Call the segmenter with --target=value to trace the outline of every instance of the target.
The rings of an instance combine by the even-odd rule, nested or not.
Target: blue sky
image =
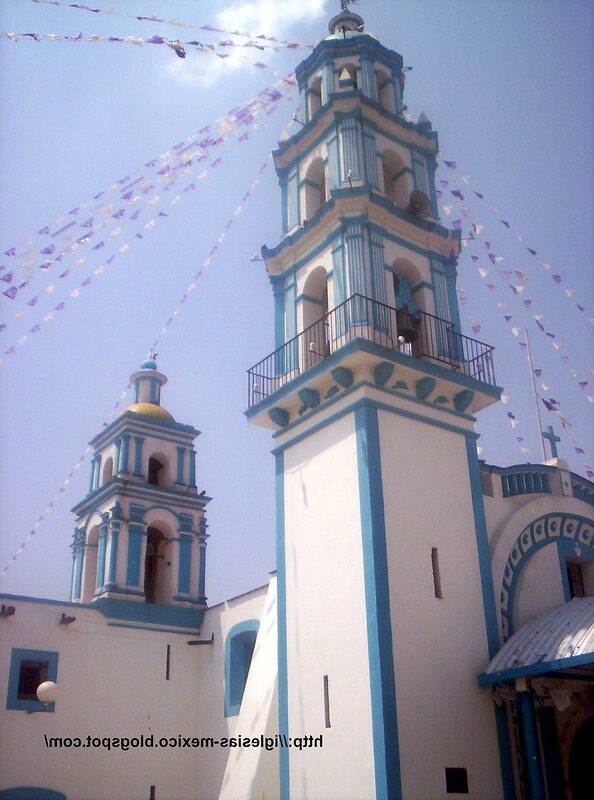
[[[170,377],[161,399],[176,419],[199,427],[198,484],[214,498],[209,508],[208,593],[212,603],[263,583],[274,566],[273,475],[270,434],[245,423],[246,369],[273,350],[272,296],[262,263],[249,261],[262,244],[275,245],[280,233],[279,191],[270,165],[237,216],[233,215],[296,107],[297,99],[284,100],[244,142],[226,142],[204,164],[210,172],[150,229],[142,228],[148,209],[107,246],[75,267],[79,254],[69,256],[69,275],[61,280],[57,269],[36,275],[20,301],[1,300],[3,351],[38,323],[41,328],[0,365],[2,430],[0,570],[8,561],[59,489],[96,433],[214,245],[220,247],[158,345],[159,367]],[[482,244],[470,243],[459,263],[459,283],[468,298],[461,309],[465,333],[480,324],[477,338],[495,345],[497,377],[510,401],[480,414],[481,458],[502,465],[540,459],[529,369],[503,314],[512,315],[512,326],[528,326],[545,398],[554,397],[573,427],[563,432],[559,417],[543,410],[543,420],[561,435],[560,453],[581,475],[592,461],[592,324],[593,197],[594,9],[586,0],[414,0],[368,0],[358,6],[368,28],[409,64],[405,101],[414,120],[424,110],[438,131],[443,158],[457,161],[458,170],[440,169],[445,203],[452,205],[451,188],[464,192],[472,218],[503,262],[492,265]],[[107,187],[252,97],[293,69],[307,51],[241,49],[244,60],[216,58],[191,51],[181,60],[166,46],[76,41],[12,41],[0,39],[2,119],[0,123],[0,239],[3,251],[22,242]],[[133,16],[152,15],[306,41],[321,39],[339,2],[194,2],[154,0],[97,1],[88,5]],[[56,499],[53,508],[0,582],[0,591],[55,597],[67,597],[73,517],[69,510],[87,491],[89,465],[85,461]],[[0,30],[14,32],[180,38],[215,43],[222,35],[23,0],[5,0],[0,9]],[[517,269],[529,277],[516,297],[498,272]],[[130,249],[106,266],[107,258],[132,236]],[[532,319],[536,312],[555,339],[543,336]],[[63,299],[64,308],[45,324],[42,318]],[[222,243],[216,242],[230,219],[235,219]],[[519,424],[512,430],[505,414],[511,410]],[[470,176],[470,183],[454,184],[456,175]],[[455,207],[443,223],[462,217]],[[41,299],[33,308],[25,304],[36,293]],[[78,297],[68,296],[89,276]],[[523,304],[526,297],[534,300],[527,314]],[[483,280],[476,267],[491,269]],[[488,291],[491,279],[503,288]]]

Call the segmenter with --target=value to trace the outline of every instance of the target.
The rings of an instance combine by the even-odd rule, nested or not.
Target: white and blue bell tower
[[[72,601],[94,604],[107,616],[137,624],[156,624],[194,630],[199,627],[206,608],[205,569],[207,530],[205,508],[210,498],[197,490],[194,441],[200,432],[191,426],[178,423],[161,404],[161,390],[168,378],[158,370],[155,358],[150,358],[130,377],[134,403],[90,442],[93,449],[88,494],[73,510],[77,518],[72,550],[74,562],[71,595]]]
[[[491,347],[461,334],[456,296],[456,274],[461,236],[439,222],[434,183],[438,138],[425,114],[414,124],[403,117],[403,59],[366,32],[361,16],[345,10],[329,22],[329,34],[297,68],[303,126],[294,136],[281,142],[274,155],[282,196],[283,237],[275,247],[262,249],[275,300],[276,349],[249,371],[249,420],[273,429],[276,469],[280,732],[291,737],[325,733],[322,750],[280,750],[281,798],[328,797],[427,800],[458,790],[486,800],[500,800],[503,794],[498,748],[505,754],[505,722],[475,678],[499,644],[476,442],[475,413],[498,400]]]

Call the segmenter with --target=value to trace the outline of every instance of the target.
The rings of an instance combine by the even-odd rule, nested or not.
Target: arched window
[[[149,459],[148,468],[148,483],[157,486],[163,486],[165,479],[165,464],[155,456],[151,456]]]
[[[316,158],[310,165],[305,176],[305,220],[310,220],[326,201],[326,184],[324,164],[322,158]]]
[[[382,155],[382,168],[385,196],[401,208],[405,208],[408,204],[409,195],[411,190],[411,177],[410,173],[401,157],[393,151],[387,149]]]
[[[248,620],[234,626],[229,632],[226,640],[225,649],[225,717],[236,716],[239,712],[254,651],[259,624],[258,620]]]
[[[393,82],[390,76],[383,70],[376,70],[376,78],[377,96],[380,107],[392,113],[396,113],[395,95]]]
[[[102,475],[102,479],[101,483],[104,484],[112,478],[113,474],[113,459],[110,455],[110,457],[106,459],[105,463],[103,466]]]
[[[306,280],[303,291],[302,320],[302,330],[308,333],[302,337],[300,358],[302,369],[307,369],[325,358],[329,352],[328,331],[325,318],[328,313],[328,286],[326,270],[321,266],[315,268]]]
[[[166,599],[164,596],[165,570],[166,566],[164,553],[165,537],[163,533],[156,527],[149,527],[147,530],[147,541],[145,559],[144,584],[145,603],[163,603]]]
[[[313,78],[308,95],[308,110],[310,119],[322,108],[321,92],[321,83],[322,85],[321,77]]]

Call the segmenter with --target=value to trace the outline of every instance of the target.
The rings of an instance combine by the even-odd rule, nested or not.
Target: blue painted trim
[[[110,532],[109,553],[109,561],[108,584],[115,584],[116,578],[117,557],[118,551],[118,545],[119,531],[112,527]]]
[[[189,633],[196,633],[196,628],[193,626],[180,629],[176,629],[173,627],[162,627],[146,625],[115,622],[107,622],[107,627],[112,627],[123,628],[131,630],[135,630],[157,632],[161,632],[169,634],[188,636]]]
[[[511,681],[523,677],[533,677],[547,674],[559,671],[564,671],[576,667],[592,664],[594,659],[592,653],[585,653],[578,656],[572,656],[545,662],[540,662],[520,667],[517,667],[490,673],[481,673],[478,677],[478,681],[481,686],[484,686]]]
[[[480,469],[476,446],[476,442],[466,436],[466,447],[470,488],[478,556],[478,563],[481,581],[484,616],[489,658],[493,657],[499,649],[499,639],[497,627],[497,620],[496,607],[486,520],[485,516]]]
[[[310,382],[314,377],[332,369],[342,363],[347,355],[360,351],[370,353],[398,365],[414,368],[421,374],[433,376],[489,396],[499,400],[502,391],[501,387],[489,385],[455,372],[444,367],[415,359],[409,355],[389,350],[366,339],[355,339],[342,347],[326,359],[310,368],[305,372],[292,379],[260,402],[251,407],[244,412],[248,419],[254,416],[267,407],[281,403],[286,396],[298,390],[302,385]],[[453,409],[447,409],[452,413],[457,414]],[[409,399],[414,401],[414,396]]]
[[[107,534],[105,530],[101,530],[99,534],[97,565],[96,590],[100,590],[103,586],[105,582],[106,549],[107,547]]]
[[[18,698],[18,688],[21,664],[24,661],[36,661],[47,662],[47,680],[57,682],[57,676],[59,653],[55,651],[47,651],[34,649],[12,648],[8,684],[6,710],[37,711],[54,713],[56,703],[51,703],[46,706],[39,700],[27,700]]]
[[[200,435],[200,431],[191,426],[157,417],[152,417],[145,415],[140,415],[128,410],[126,410],[88,443],[94,447],[101,447],[111,440],[116,431],[125,426],[128,427],[128,423],[136,423],[136,425],[129,427],[143,427],[149,429],[150,435],[154,435],[152,428],[156,428],[162,431],[167,430],[172,433],[177,433],[181,435],[190,435],[193,437]]]
[[[0,601],[18,601],[60,606],[81,608],[80,607],[92,608],[92,604],[83,604],[71,601],[57,600],[50,598],[46,598],[23,595],[5,594],[0,594]]]
[[[192,536],[185,534],[180,534],[179,541],[179,555],[178,578],[178,591],[186,594],[190,592],[191,564]]]
[[[507,640],[512,634],[514,630],[513,618],[515,598],[519,577],[527,562],[535,552],[547,545],[564,541],[565,556],[569,554],[572,547],[574,557],[576,545],[580,550],[580,559],[585,556],[594,557],[594,521],[582,515],[552,512],[538,517],[525,527],[514,543],[504,569],[500,594],[500,607],[503,639]]]
[[[275,453],[275,489],[276,511],[276,553],[277,571],[278,679],[278,706],[279,734],[288,738],[289,732],[288,705],[288,676],[287,631],[286,579],[285,528],[284,471],[284,453]],[[289,748],[279,748],[279,766],[280,800],[290,800]]]
[[[0,800],[67,800],[66,795],[60,792],[40,787],[17,787],[0,790]]]
[[[73,598],[78,600],[81,596],[81,591],[83,567],[83,550],[79,549],[76,553],[75,558],[74,583],[73,594]]]
[[[138,483],[122,478],[115,477],[91,495],[85,498],[70,510],[79,517],[93,513],[99,507],[110,499],[121,495],[123,489],[128,497],[135,500],[151,501],[155,502],[155,507],[166,508],[177,515],[167,503],[174,505],[179,508],[195,511],[202,510],[207,503],[212,499],[208,496],[189,495],[184,490],[162,487],[156,487],[147,483]]]
[[[128,530],[128,550],[127,573],[126,581],[128,585],[135,586],[139,586],[140,576],[140,566],[142,545],[142,541],[145,534],[144,526],[132,523],[129,523]]]
[[[224,650],[225,654],[225,679],[224,712],[225,717],[237,716],[239,713],[257,636],[260,622],[255,619],[249,619],[241,622],[233,626],[229,631],[226,638]],[[246,643],[251,649],[249,664],[245,656],[245,647]]]
[[[129,452],[130,434],[122,434],[122,450],[120,456],[120,461],[119,468],[115,471],[121,472],[128,473]]]
[[[139,476],[143,474],[142,471],[142,449],[144,441],[144,438],[139,436],[135,436],[135,459],[134,474]]]
[[[504,705],[500,706],[494,703],[494,710],[497,734],[503,793],[503,800],[517,800],[515,786],[515,780],[513,768],[513,759],[506,708]]]
[[[397,800],[402,797],[396,703],[396,694],[386,543],[378,413],[373,404],[366,402],[355,411],[355,422],[362,539],[371,699],[375,785],[376,800]]]
[[[196,485],[196,451],[193,449],[189,449],[189,486],[195,489]]]
[[[563,543],[560,540],[557,544],[557,551],[559,562],[559,566],[565,602],[569,602],[572,598],[567,567],[567,550]],[[512,608],[512,615],[513,613],[513,606]]]
[[[200,599],[205,599],[206,564],[206,548],[205,544],[200,544],[199,551],[199,565],[198,588],[198,594]]]
[[[529,787],[529,797],[533,800],[542,800],[546,798],[542,773],[540,751],[535,713],[531,692],[518,692],[517,701],[521,719],[526,758],[526,770]]]
[[[463,435],[471,440],[477,439],[479,435],[474,432],[430,418],[376,401],[371,401],[361,398],[349,406],[324,419],[307,430],[287,441],[271,452],[275,454],[293,445],[351,412],[365,402],[371,402],[378,408],[404,417],[422,422]],[[351,391],[355,391],[363,386],[373,386],[382,392],[382,388],[366,382],[353,385],[352,389],[338,395],[329,402],[343,398]],[[287,431],[299,424],[299,420],[287,426],[285,430],[274,433],[272,437],[276,438],[281,435],[285,435]],[[402,395],[402,394],[391,390],[390,394]],[[428,403],[429,408],[436,409],[435,405]],[[440,405],[439,411],[449,411]],[[410,396],[405,396],[407,400]]]
[[[184,472],[185,458],[186,448],[177,446],[177,471],[176,482],[179,484],[184,484]]]
[[[158,604],[135,602],[113,598],[100,598],[94,603],[105,617],[112,619],[123,620],[134,622],[152,623],[174,627],[199,628],[203,620],[205,609],[199,609],[176,606],[167,606]]]

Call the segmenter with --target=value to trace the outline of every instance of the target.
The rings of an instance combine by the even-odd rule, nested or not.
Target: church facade
[[[462,334],[455,287],[461,235],[440,223],[434,183],[438,138],[425,114],[415,124],[403,118],[403,58],[365,32],[363,18],[345,10],[329,22],[329,34],[297,68],[303,126],[273,153],[281,190],[283,234],[280,244],[262,250],[275,302],[275,350],[248,371],[249,422],[270,428],[275,462],[277,568],[268,585],[210,608],[206,599],[207,504],[195,467],[196,428],[179,422],[160,404],[165,377],[150,358],[133,374],[134,404],[90,442],[94,449],[88,494],[76,507],[70,601],[1,595],[3,745],[0,755],[0,800],[131,800],[230,800],[276,798],[299,800],[424,800],[468,796],[481,800],[578,800],[591,796],[594,729],[594,486],[559,459],[551,430],[551,459],[542,464],[495,467],[478,461],[475,416],[499,398],[492,347]],[[56,682],[60,693],[52,704],[37,700],[38,684]]]

